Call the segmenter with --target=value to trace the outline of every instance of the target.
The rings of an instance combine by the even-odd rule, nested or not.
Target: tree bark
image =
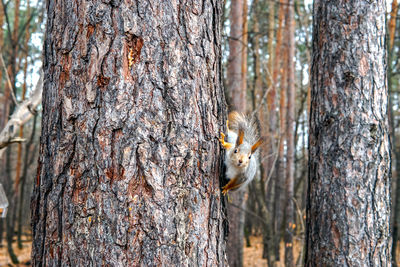
[[[389,141],[387,100],[388,96],[386,78],[385,21],[386,1],[380,0],[371,3],[359,0],[351,1],[336,0],[332,1],[315,0],[314,7],[312,81],[312,90],[309,150],[309,182],[307,214],[306,253],[305,266],[391,266],[391,241],[389,224],[390,214],[390,145]]]
[[[119,1],[59,1],[49,0],[48,5],[46,37],[44,47],[44,77],[42,133],[38,172],[32,203],[33,237],[32,265],[37,266],[46,265],[89,266],[98,265],[121,266],[225,266],[225,233],[219,179],[221,173],[222,159],[218,138],[225,125],[225,102],[221,82],[220,48],[222,3],[216,0],[181,2],[159,0]]]

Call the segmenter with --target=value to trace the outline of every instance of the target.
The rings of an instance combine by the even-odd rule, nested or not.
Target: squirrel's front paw
[[[225,134],[221,132],[220,135],[221,133],[221,138],[219,138],[219,140],[222,146],[226,149],[230,149],[233,145],[233,144],[226,142],[225,141]]]

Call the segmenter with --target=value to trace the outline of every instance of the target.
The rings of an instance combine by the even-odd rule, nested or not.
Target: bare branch
[[[27,141],[24,138],[16,137],[14,138],[13,138],[7,142],[5,143],[1,143],[0,145],[0,149],[4,148],[13,143],[21,143]]]
[[[31,94],[30,97],[19,105],[4,128],[0,133],[0,159],[4,152],[5,148],[8,144],[12,143],[12,140],[17,140],[13,137],[18,133],[19,127],[29,121],[35,113],[36,107],[40,104],[42,99],[43,79],[43,74],[40,70],[40,77],[38,81],[34,90]]]

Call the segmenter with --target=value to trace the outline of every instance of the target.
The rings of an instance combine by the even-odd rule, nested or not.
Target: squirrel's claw
[[[222,192],[222,193],[224,196],[228,193],[229,189],[225,188],[227,187],[225,186],[221,189],[223,189]]]
[[[225,186],[224,185],[222,192],[223,195],[226,196],[227,196],[228,202],[231,203],[231,201],[230,197],[228,193],[230,189],[224,187],[227,187]]]
[[[220,135],[221,133],[221,138],[219,138],[219,140],[222,146],[226,149],[230,149],[233,145],[233,144],[226,142],[225,142],[224,138],[225,140],[225,134],[221,132]]]

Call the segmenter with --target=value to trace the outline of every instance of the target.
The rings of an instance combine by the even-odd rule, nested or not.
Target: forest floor
[[[17,256],[20,263],[21,264],[15,265],[11,265],[11,260],[8,253],[6,244],[3,239],[3,243],[1,244],[0,251],[0,267],[5,266],[30,266],[31,246],[31,242],[23,242],[23,247],[22,249],[18,249],[17,244],[16,242],[13,243],[13,247],[14,251]]]
[[[244,267],[252,267],[267,266],[267,261],[262,258],[263,245],[262,244],[262,236],[251,236],[250,239],[251,247],[244,247]],[[5,241],[0,248],[0,266],[30,266],[31,242],[23,242],[23,249],[18,249],[16,243],[13,244],[14,251],[20,261],[20,265],[11,265],[11,261],[8,254],[7,249]],[[294,251],[295,255],[294,255],[297,260],[299,249],[299,245],[295,243]],[[281,247],[281,259],[285,258],[284,257],[284,251],[283,247],[284,245],[282,242]],[[279,262],[277,266],[278,267],[284,266],[283,262]]]
[[[243,267],[252,267],[267,266],[267,260],[262,258],[263,249],[262,238],[261,236],[251,236],[250,241],[251,247],[244,246],[243,257]],[[295,241],[293,249],[294,257],[295,260],[298,260],[302,247],[302,243]],[[280,261],[276,263],[275,267],[284,267],[284,244],[285,243],[281,242],[280,251]],[[302,267],[302,264],[298,265]]]
[[[254,267],[267,266],[267,261],[262,258],[262,253],[263,249],[261,236],[251,236],[250,239],[251,247],[244,247],[244,256],[243,254],[244,267]],[[30,266],[31,242],[24,242],[21,250],[17,248],[17,244],[15,242],[13,246],[15,254],[17,255],[20,262],[20,265],[12,265],[8,254],[7,249],[5,242],[0,247],[0,267],[5,266]],[[300,242],[294,242],[294,259],[298,259],[302,247]],[[280,250],[281,256],[280,254],[281,261],[277,263],[276,267],[284,267],[284,244],[282,241]],[[400,247],[396,254],[400,256]],[[299,266],[302,266],[301,261]]]

